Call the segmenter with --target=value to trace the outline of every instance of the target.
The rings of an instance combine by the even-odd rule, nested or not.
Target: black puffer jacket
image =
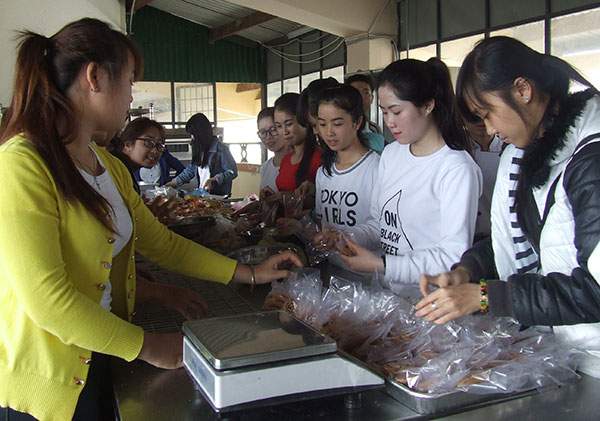
[[[512,316],[525,325],[570,325],[584,323],[600,322],[600,288],[599,282],[600,252],[597,248],[600,241],[600,144],[598,136],[586,136],[578,140],[576,133],[582,133],[578,125],[591,123],[600,130],[600,102],[595,91],[589,90],[572,95],[559,104],[560,113],[554,116],[543,137],[537,140],[526,150],[523,158],[519,180],[519,223],[531,244],[541,257],[539,273],[511,274],[506,282],[495,280],[499,278],[496,266],[498,257],[490,239],[476,244],[463,255],[459,264],[468,270],[474,283],[487,278],[490,314],[497,316]],[[556,179],[557,183],[556,190],[564,189],[575,226],[569,234],[565,226],[551,222],[544,224],[538,210],[546,205],[549,211],[554,199],[554,189],[546,196],[546,204],[534,201],[533,190],[550,186]],[[543,232],[545,236],[564,236],[565,253],[571,253],[578,264],[567,271],[553,271],[545,268],[553,263],[544,260],[544,250],[540,251],[540,239]],[[564,176],[561,183],[553,168],[555,156],[568,150],[568,158],[584,138],[588,142],[573,157],[564,169]],[[557,165],[565,165],[568,159]],[[495,242],[502,240],[493,236]]]

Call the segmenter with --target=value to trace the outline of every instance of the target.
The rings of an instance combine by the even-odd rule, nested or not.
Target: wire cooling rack
[[[228,286],[223,284],[195,279],[181,275],[150,265],[145,265],[152,272],[158,282],[192,289],[202,295],[208,305],[208,312],[206,317],[226,316],[256,312],[251,305]],[[136,306],[136,312],[132,319],[133,323],[140,326],[147,332],[156,333],[180,332],[185,318],[178,312],[155,303],[141,303]]]

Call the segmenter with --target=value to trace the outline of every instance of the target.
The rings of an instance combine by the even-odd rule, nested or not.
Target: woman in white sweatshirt
[[[444,273],[472,243],[482,181],[480,171],[468,152],[468,140],[458,113],[448,69],[438,58],[431,58],[426,62],[410,59],[395,61],[383,71],[379,79],[378,95],[385,122],[397,141],[386,148],[381,157],[378,176],[371,205],[371,217],[368,222],[354,229],[356,243],[351,243],[357,256],[343,258],[352,269],[365,272],[385,274],[385,279],[393,290],[406,283],[417,284],[422,273]],[[380,244],[383,258],[368,251],[375,244]]]

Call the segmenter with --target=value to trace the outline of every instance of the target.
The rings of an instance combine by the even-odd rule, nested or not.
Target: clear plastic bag
[[[567,384],[579,378],[575,370],[580,353],[559,343],[550,330],[535,327],[520,331],[521,327],[514,319],[475,315],[465,316],[444,325],[429,323],[414,315],[417,298],[414,291],[396,294],[382,288],[375,280],[369,289],[342,279],[332,278],[328,289],[323,290],[318,275],[307,275],[273,286],[272,292],[286,296],[288,310],[336,340],[339,348],[353,355],[387,376],[392,381],[404,384],[417,391],[429,393],[441,393],[459,390],[477,394],[518,392]]]

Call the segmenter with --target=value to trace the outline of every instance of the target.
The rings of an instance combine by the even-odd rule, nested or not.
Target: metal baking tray
[[[437,414],[455,412],[459,409],[462,411],[476,407],[490,405],[538,393],[536,389],[522,392],[508,393],[484,394],[476,394],[459,391],[440,393],[424,393],[415,391],[402,384],[392,381],[388,378],[385,382],[385,392],[393,398],[419,414]]]
[[[215,369],[220,370],[236,368],[250,365],[267,363],[336,352],[337,344],[333,339],[321,333],[285,311],[271,311],[225,317],[188,321],[183,323],[183,332]]]

